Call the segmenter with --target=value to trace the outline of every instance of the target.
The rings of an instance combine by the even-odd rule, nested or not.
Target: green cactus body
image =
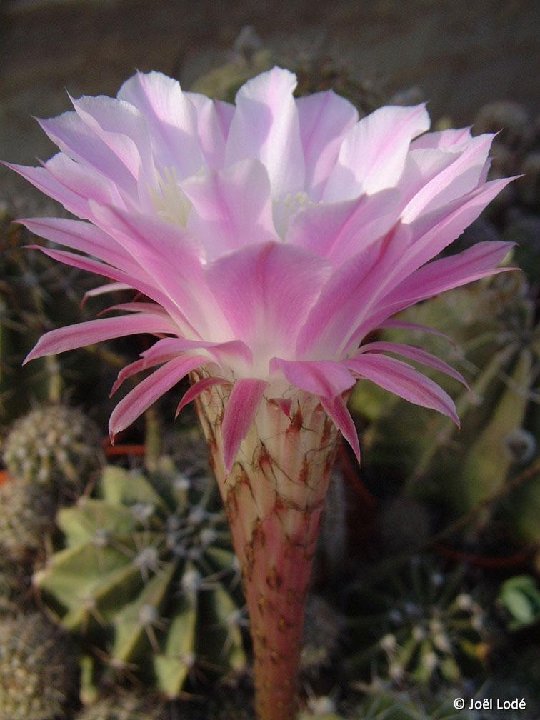
[[[165,714],[163,704],[159,699],[136,693],[122,692],[112,697],[104,698],[86,707],[76,716],[76,720],[164,720]]]
[[[77,688],[77,657],[71,641],[57,628],[38,614],[32,614],[0,619],[0,720],[48,720],[65,717],[65,712],[70,702],[76,698]]]
[[[4,461],[11,475],[19,480],[48,487],[60,498],[78,495],[90,479],[97,473],[104,463],[100,434],[97,426],[79,410],[62,405],[46,405],[35,409],[15,422],[5,441],[4,450]]]
[[[65,627],[80,634],[107,654],[111,665],[118,668],[136,668],[143,678],[150,679],[161,692],[172,698],[180,694],[195,665],[203,670],[227,672],[244,668],[239,606],[232,580],[236,577],[225,516],[215,505],[209,481],[190,481],[169,466],[150,478],[114,467],[106,467],[99,485],[99,497],[81,499],[77,505],[59,512],[58,523],[65,536],[65,547],[54,554],[35,579],[46,601],[57,612]]]
[[[484,618],[482,609],[469,593],[462,590],[462,574],[459,570],[450,575],[445,575],[429,560],[414,557],[404,572],[391,574],[360,590],[352,607],[351,629],[357,646],[369,648],[352,656],[349,664],[352,672],[369,670],[377,678],[401,686],[405,683],[422,686],[437,680],[455,684],[470,672],[479,670],[485,647],[483,639]]]
[[[451,358],[470,380],[471,390],[460,388],[452,379],[440,382],[457,400],[456,404],[462,423],[461,431],[444,419],[395,398],[388,398],[367,383],[359,383],[352,399],[352,406],[371,422],[366,434],[366,466],[372,465],[378,474],[394,477],[396,482],[406,481],[406,492],[424,498],[434,499],[455,512],[464,513],[495,494],[535,456],[534,437],[538,431],[540,410],[536,385],[540,355],[540,325],[536,324],[534,302],[527,297],[528,288],[522,278],[513,274],[451,292],[427,302],[403,314],[404,321],[439,327],[454,340],[461,357]],[[531,481],[512,505],[512,521],[524,537],[536,540],[540,537],[537,520],[540,509],[540,476],[535,482]],[[448,356],[450,347],[446,341],[437,336],[422,337],[421,346],[443,357]],[[513,440],[523,432],[534,441],[529,451],[517,458]],[[384,339],[402,340],[402,331],[388,331]]]

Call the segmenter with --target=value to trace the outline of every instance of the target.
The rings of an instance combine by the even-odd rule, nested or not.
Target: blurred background
[[[450,115],[456,124],[470,124],[481,105],[496,98],[523,102],[535,116],[540,110],[540,4],[534,0],[335,0],[326,3],[309,0],[242,1],[238,0],[2,0],[0,12],[0,157],[11,161],[30,162],[50,148],[31,116],[51,116],[68,108],[67,94],[113,94],[134,70],[160,70],[178,78],[188,88],[199,75],[229,58],[243,26],[252,25],[264,44],[275,51],[322,55],[336,58],[360,78],[384,85],[390,91],[418,87],[429,102],[432,116]]]

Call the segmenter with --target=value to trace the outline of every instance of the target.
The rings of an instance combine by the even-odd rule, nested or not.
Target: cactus
[[[81,499],[75,507],[61,509],[57,521],[65,536],[65,548],[54,554],[35,578],[46,602],[57,612],[65,627],[84,636],[89,646],[100,647],[112,667],[135,670],[169,698],[178,697],[194,670],[227,672],[244,668],[241,626],[243,621],[234,586],[238,584],[224,513],[216,506],[213,485],[208,478],[190,480],[162,458],[161,469],[150,477],[113,467],[106,467],[98,487],[98,497]]]
[[[356,644],[369,649],[352,655],[349,665],[352,671],[369,668],[374,675],[398,685],[406,683],[427,684],[435,680],[456,683],[472,668],[478,669],[485,653],[485,644],[482,637],[485,620],[482,609],[469,593],[462,589],[462,572],[458,570],[447,576],[428,558],[412,557],[405,573],[394,573],[381,579],[359,593],[353,611],[355,619],[350,623]]]
[[[41,213],[58,214],[54,207],[35,207],[27,198],[16,195],[0,202],[0,320],[0,406],[2,422],[8,424],[37,400],[43,402],[58,399],[62,384],[59,360],[45,357],[33,367],[21,367],[21,363],[33,342],[37,340],[44,329],[64,320],[73,322],[81,313],[79,304],[89,281],[78,271],[59,269],[40,253],[31,253],[24,247],[33,240],[33,236],[21,226],[11,223],[17,215],[27,216],[36,210]]]
[[[312,595],[308,599],[304,624],[304,635],[301,659],[301,671],[305,677],[315,677],[323,671],[328,669],[336,658],[338,654],[344,628],[344,619],[322,596]]]
[[[500,589],[498,601],[505,610],[508,616],[508,628],[511,630],[517,630],[532,626],[540,622],[540,589],[533,576],[523,575],[519,575],[507,579],[503,584]]]
[[[23,561],[28,560],[44,549],[45,537],[54,531],[55,503],[49,492],[40,486],[22,482],[17,479],[11,479],[0,486],[0,552],[6,553],[8,557],[16,561]]]
[[[26,579],[20,564],[13,561],[3,553],[0,553],[0,617],[20,611],[21,606],[24,602],[25,594],[27,592]]]
[[[396,697],[390,693],[378,692],[374,695],[369,696],[356,706],[350,718],[366,720],[477,720],[476,715],[472,716],[467,709],[458,711],[454,708],[452,701],[433,701],[425,702],[422,698],[410,697],[405,693],[398,693]],[[460,697],[463,693],[462,689],[455,692],[454,697]]]
[[[32,614],[0,619],[0,720],[47,720],[64,717],[66,709],[76,696],[77,688],[77,660],[75,650],[70,640],[57,628],[38,614]]]
[[[77,715],[75,720],[164,720],[165,712],[163,704],[158,697],[150,697],[146,694],[131,692],[119,692],[118,694],[110,697],[103,698],[85,708]]]
[[[100,469],[104,463],[98,427],[79,410],[62,405],[46,405],[35,409],[15,422],[5,441],[4,452],[4,461],[11,476],[19,480],[44,486],[60,498],[79,495],[87,483]]]
[[[407,493],[437,501],[440,505],[459,513],[467,512],[503,489],[506,483],[534,459],[537,449],[532,441],[540,426],[539,396],[536,388],[540,355],[540,325],[535,317],[535,304],[530,295],[530,288],[518,274],[511,274],[465,289],[456,290],[429,301],[403,315],[403,321],[432,326],[437,318],[444,331],[456,341],[462,368],[471,383],[471,391],[458,389],[451,380],[445,385],[457,399],[457,408],[462,421],[461,432],[432,414],[419,413],[415,407],[403,401],[383,397],[366,383],[358,383],[352,401],[353,408],[371,422],[365,436],[365,464],[377,473],[405,483]],[[507,504],[509,521],[525,539],[538,540],[540,536],[537,521],[540,498],[540,479],[538,475]],[[444,339],[434,336],[422,338],[422,346],[444,357],[451,349]],[[391,330],[384,337],[400,342],[403,331]]]

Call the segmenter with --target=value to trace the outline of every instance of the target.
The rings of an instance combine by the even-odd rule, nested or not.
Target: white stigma
[[[274,200],[273,205],[273,215],[274,225],[279,236],[284,240],[290,224],[297,214],[306,208],[315,204],[304,191],[296,193],[291,193],[278,200]]]
[[[186,227],[189,214],[191,208],[191,204],[182,190],[178,181],[175,169],[172,167],[166,167],[159,175],[157,185],[150,189],[150,195],[156,211],[161,218],[184,228]]]

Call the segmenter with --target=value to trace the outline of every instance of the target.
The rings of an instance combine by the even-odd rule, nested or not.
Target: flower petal
[[[302,97],[296,101],[298,113],[300,134],[305,161],[305,188],[310,198],[316,201],[320,200],[328,177],[336,162],[343,136],[358,120],[358,111],[350,102],[331,91],[325,91]]]
[[[375,242],[382,236],[387,233],[396,222],[400,200],[399,192],[386,190],[371,196],[364,195],[355,200],[328,204],[321,204],[309,207],[296,215],[292,220],[287,233],[287,242],[303,247],[331,261],[333,265],[338,265]]]
[[[321,404],[328,415],[333,421],[351,447],[359,463],[361,462],[361,455],[357,431],[352,418],[343,399],[339,396],[332,398],[321,398]]]
[[[282,197],[290,193],[295,193],[304,190],[304,159],[300,135],[297,107],[293,97],[293,92],[296,86],[296,77],[287,70],[275,68],[250,80],[241,87],[236,96],[236,110],[232,120],[226,148],[226,163],[231,164],[249,158],[259,159],[266,167],[270,180],[274,197]]]
[[[175,332],[175,327],[167,316],[141,313],[136,315],[129,315],[103,319],[92,320],[56,329],[46,333],[42,336],[23,362],[26,363],[36,358],[63,352],[103,341],[134,334],[145,333],[158,334]]]
[[[329,268],[322,260],[294,246],[271,242],[249,246],[221,258],[210,265],[207,271],[207,284],[213,290],[216,300],[228,321],[234,336],[249,345],[256,355],[265,355],[268,361],[274,354],[284,358],[294,351],[294,341],[312,304],[318,295],[320,286],[329,273]]]
[[[230,382],[223,378],[213,376],[202,379],[191,386],[186,392],[180,401],[175,412],[175,417],[177,417],[183,409],[185,407],[191,402],[195,400],[199,395],[207,389],[215,385],[222,384],[220,385],[227,384]]]
[[[258,243],[277,239],[273,226],[269,177],[264,167],[258,160],[246,160],[238,163],[221,171],[208,173],[191,178],[183,184],[182,189],[194,206],[189,216],[187,229],[199,242],[206,252],[206,260],[210,261],[231,250],[237,249],[248,243]]]
[[[393,290],[385,299],[385,305],[391,307],[395,306],[400,310],[416,302],[504,270],[514,268],[503,268],[497,267],[514,246],[513,242],[495,241],[480,242],[458,254],[432,261],[417,270]]]
[[[197,119],[197,128],[201,147],[207,167],[214,169],[220,169],[224,166],[226,140],[234,113],[235,107],[228,103],[211,99],[201,94],[190,92],[183,93],[196,109]]]
[[[270,363],[271,371],[281,371],[288,381],[296,387],[320,397],[331,398],[341,394],[352,387],[356,381],[347,368],[342,363],[322,360],[316,361],[307,361],[299,360],[291,361],[275,358]]]
[[[227,401],[223,423],[224,459],[226,470],[230,471],[239,448],[253,421],[260,401],[267,385],[266,381],[254,379],[243,379],[236,382]]]
[[[206,285],[200,262],[185,233],[176,228],[170,226],[158,219],[133,212],[127,212],[111,207],[97,207],[93,208],[100,226],[107,230],[130,254],[151,277],[153,283],[169,300],[189,323],[193,332],[199,334],[208,332],[208,323],[211,319],[216,327],[223,327],[222,315],[218,306],[214,303],[212,294]]]
[[[340,150],[338,163],[329,178],[323,196],[324,201],[334,201],[351,199],[363,193],[371,194],[395,185],[401,176],[412,139],[429,129],[430,121],[424,104],[413,107],[386,106],[379,109],[362,119],[347,133]]]
[[[431,178],[418,178],[422,185],[412,192],[410,199],[402,213],[403,222],[410,223],[423,212],[430,212],[459,198],[474,190],[482,179],[493,135],[482,135],[471,139],[464,150],[457,155],[440,152],[440,155],[454,157],[453,161],[449,163]],[[404,177],[403,184],[407,190],[412,190],[413,183],[409,179]],[[415,154],[411,151],[410,156],[413,160]]]
[[[402,361],[382,355],[372,357],[368,352],[346,361],[346,365],[361,378],[370,380],[381,387],[395,394],[412,403],[435,410],[450,417],[459,427],[459,420],[454,403],[448,394],[433,381]]]
[[[460,373],[447,363],[421,348],[414,347],[406,344],[382,341],[375,341],[361,346],[359,353],[366,353],[378,355],[385,352],[392,352],[437,370],[455,379],[466,387],[469,387],[464,378]]]
[[[198,138],[196,109],[182,90],[178,82],[159,72],[142,73],[138,72],[123,84],[117,97],[130,103],[141,112],[147,122],[149,133],[152,139],[153,151],[158,167],[163,169],[173,167],[180,180],[196,173],[203,164],[201,151]]]
[[[48,136],[68,157],[86,167],[94,169],[116,185],[129,195],[135,195],[137,188],[136,180],[132,172],[116,154],[89,128],[85,124],[75,111],[68,111],[55,118],[37,121]]]
[[[147,129],[146,123],[141,113],[128,103],[104,96],[96,97],[82,97],[78,99],[71,99],[78,116],[92,133],[101,140],[129,171],[134,178],[140,179],[143,163],[147,169],[153,166],[151,155],[150,140]]]
[[[142,381],[121,400],[112,412],[109,423],[109,430],[111,438],[134,422],[139,416],[159,398],[185,377],[186,374],[207,362],[207,358],[189,355],[180,358],[176,358],[168,362]]]

